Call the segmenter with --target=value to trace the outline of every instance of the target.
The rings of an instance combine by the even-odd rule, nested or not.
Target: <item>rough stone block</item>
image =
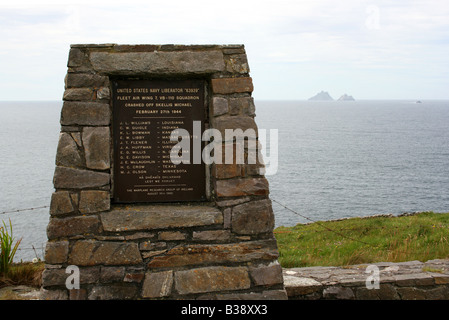
[[[323,298],[328,299],[348,300],[352,300],[356,298],[351,288],[347,287],[332,286],[334,287],[329,287],[324,289],[323,292]]]
[[[356,292],[356,296],[357,300],[400,300],[400,298],[394,286],[390,284],[381,284],[379,288],[380,289],[368,289],[365,287],[361,287],[357,288]]]
[[[187,236],[186,234],[180,231],[163,231],[165,232],[160,232],[158,238],[160,240],[170,241],[171,240],[185,240]]]
[[[196,241],[227,241],[231,238],[231,234],[229,230],[207,230],[205,231],[194,231],[193,234],[193,240]]]
[[[212,172],[213,176],[217,179],[226,179],[238,177],[243,177],[245,173],[244,168],[243,170],[242,165],[238,164],[215,164],[214,163]]]
[[[82,143],[81,136],[80,132],[70,132],[70,134],[73,139],[79,148],[81,148],[82,147]]]
[[[251,196],[263,196],[268,195],[269,191],[268,185],[268,181],[264,178],[244,178],[240,179],[220,180],[216,180],[216,186],[215,190],[218,197],[228,197]]]
[[[111,95],[109,87],[100,87],[96,92],[96,99],[101,100],[109,100]]]
[[[252,78],[248,77],[241,77],[237,78],[224,78],[212,79],[212,89],[213,93],[218,94],[246,93],[250,93],[253,91],[253,87]]]
[[[263,200],[248,202],[234,207],[232,213],[232,231],[238,234],[254,234],[270,232],[274,229],[274,215],[272,209],[271,201],[268,198]]]
[[[131,283],[121,283],[119,284],[110,284],[106,286],[100,285],[93,287],[88,296],[88,300],[127,300],[136,299],[138,294],[138,288],[135,284]]]
[[[125,267],[121,266],[117,267],[113,266],[102,266],[100,272],[100,281],[103,283],[118,282],[123,280],[125,275]]]
[[[219,207],[229,207],[234,206],[247,202],[248,202],[252,199],[249,197],[242,197],[244,198],[231,199],[221,200],[216,202],[216,205]]]
[[[65,268],[47,268],[43,271],[42,276],[42,283],[44,288],[47,288],[53,286],[65,286],[65,283],[68,276],[69,275],[65,273]]]
[[[426,291],[426,300],[448,300],[449,294],[449,287],[445,286],[440,286],[436,287]]]
[[[445,285],[449,284],[449,275],[445,274],[433,273],[432,275],[434,279],[435,284],[437,285],[441,285],[441,284]]]
[[[271,261],[277,259],[278,255],[276,240],[261,240],[259,241],[248,241],[239,243],[219,244],[183,245],[176,246],[172,249],[167,251],[165,255],[161,256],[155,257],[148,263],[148,268],[158,268],[173,267],[204,264],[211,263],[225,263],[246,262],[254,260],[267,260]]]
[[[70,197],[74,206],[77,207],[78,207],[79,201],[79,194],[77,193],[70,193]]]
[[[250,72],[246,54],[233,54],[235,55],[231,55],[226,58],[226,69],[228,72],[235,73],[246,74]]]
[[[117,242],[86,240],[80,240],[75,243],[69,255],[69,263],[71,264],[83,266],[100,265],[126,265],[143,263],[138,247],[137,243],[127,242]]]
[[[54,216],[60,215],[62,214],[71,213],[75,211],[75,209],[73,205],[71,200],[70,193],[67,191],[57,191],[52,194],[50,205],[50,214]]]
[[[314,293],[322,290],[322,284],[319,282],[311,278],[292,276],[287,275],[283,277],[284,281],[284,285],[286,290],[289,297],[304,295]]]
[[[146,251],[142,252],[142,256],[144,260],[145,259],[160,255],[164,254],[167,250],[155,250],[153,251]]]
[[[92,266],[94,267],[80,268],[80,284],[87,284],[96,283],[99,281],[100,277],[100,266]]]
[[[64,101],[88,101],[93,100],[94,96],[94,92],[93,89],[89,88],[67,88],[64,93],[63,98]]]
[[[231,290],[237,290],[248,289],[251,284],[248,273],[247,268],[243,267],[208,267],[202,268],[175,272],[175,288],[180,295],[220,291]]]
[[[402,274],[396,275],[393,277],[395,282],[397,286],[407,287],[411,287],[417,285],[433,285],[434,283],[433,277],[429,274],[425,273],[420,273],[416,274]]]
[[[43,285],[44,287],[59,286],[66,286],[66,282],[68,277],[70,276],[71,272],[66,272],[66,268],[63,267],[59,268],[52,268],[48,269],[48,268],[43,271],[42,277]],[[94,266],[96,267],[80,268],[80,284],[84,284],[97,283],[100,277],[100,267]]]
[[[109,81],[107,76],[103,76],[95,74],[83,73],[67,73],[66,84],[67,88],[71,88],[90,87],[95,88],[102,87],[108,85]]]
[[[219,116],[228,113],[228,101],[226,98],[220,97],[213,97],[212,104],[212,115],[215,116]]]
[[[104,170],[110,168],[110,132],[109,127],[84,127],[83,132],[82,139],[84,147],[86,159],[86,166],[91,169],[95,169]]]
[[[216,299],[219,300],[287,300],[288,298],[285,290],[265,290],[261,292],[239,293],[232,293],[220,294],[216,294]]]
[[[153,205],[149,206],[135,206],[127,208],[121,207],[117,207],[108,212],[102,213],[101,218],[103,225],[105,231],[128,231],[152,229],[163,229],[179,227],[191,227],[213,225],[223,223],[223,215],[218,209],[206,206],[187,206],[183,205],[173,206],[162,206]]]
[[[144,241],[139,244],[139,249],[143,251],[151,250],[155,250],[166,249],[167,247],[167,243],[165,242],[156,242],[152,243],[151,241]]]
[[[166,45],[150,45],[146,44],[130,45],[125,44],[127,45],[114,44],[113,47],[113,51],[116,52],[148,52],[161,51],[163,47],[168,46]]]
[[[100,219],[96,216],[78,216],[80,217],[58,218],[52,218],[49,223],[47,227],[47,235],[50,240],[59,238],[63,237],[67,237],[86,234],[95,234],[99,232],[100,228]]]
[[[67,241],[60,241],[54,242],[50,241],[46,243],[45,256],[45,262],[49,264],[61,264],[66,262],[67,260],[69,248],[69,242]]]
[[[227,55],[238,54],[244,54],[245,52],[245,50],[244,45],[224,45],[223,48],[223,53]]]
[[[106,211],[110,209],[110,194],[108,191],[92,190],[84,190],[80,192],[79,211],[82,213],[92,213]]]
[[[77,48],[71,48],[69,52],[68,62],[67,66],[70,67],[79,67],[83,65],[87,60],[87,58],[83,51]]]
[[[226,70],[222,52],[219,50],[209,50],[207,51],[176,51],[172,52],[168,51],[138,52],[117,52],[113,53],[107,52],[92,52],[90,55],[90,61],[94,70],[100,74],[126,75],[145,74],[210,74]]]
[[[53,182],[56,189],[80,189],[101,187],[109,185],[110,176],[108,173],[98,172],[87,170],[76,169],[64,167],[57,166],[55,170]]]
[[[219,130],[222,136],[222,141],[231,141],[231,142],[235,139],[243,141],[246,137],[247,138],[255,140],[258,135],[258,129],[253,117],[245,116],[222,116],[213,119],[212,124],[213,128]]]
[[[256,163],[258,164],[248,164],[244,165],[242,170],[245,172],[246,176],[258,176],[265,175],[266,169],[264,164]]]
[[[232,226],[232,222],[231,224],[232,218],[232,210],[231,208],[227,208],[223,210],[223,228],[226,229],[230,229]]]
[[[399,287],[401,288],[397,288],[397,293],[401,296],[401,300],[426,300],[426,295],[425,290],[420,289],[413,287]]]
[[[170,295],[172,291],[173,277],[173,273],[170,269],[170,271],[156,272],[150,272],[146,273],[144,282],[142,288],[142,292],[141,294],[143,298],[158,298],[165,297]]]
[[[250,274],[253,281],[256,286],[270,286],[284,283],[283,282],[282,267],[278,263],[273,265],[265,266],[258,266],[249,268]]]
[[[61,113],[61,125],[66,126],[75,125],[96,126],[100,126],[109,125],[111,120],[111,113],[109,104],[105,103],[95,102],[85,102],[65,101]]]
[[[156,237],[156,234],[152,232],[138,232],[133,234],[127,235],[125,235],[125,240],[135,240],[148,239],[152,239]]]
[[[130,272],[126,273],[123,279],[124,282],[141,283],[144,278],[145,275],[144,272],[140,271],[132,271],[134,272]]]
[[[251,117],[255,116],[255,108],[254,101],[252,97],[240,97],[238,98],[230,98],[229,101],[229,111],[231,115],[237,115],[241,114],[246,115]]]
[[[62,132],[59,137],[58,147],[57,148],[56,161],[56,165],[60,166],[71,167],[79,167],[83,166],[83,161],[77,145],[71,134]]]
[[[57,300],[66,300],[68,299],[68,295],[67,290],[48,290],[44,289],[43,288],[42,293],[40,296],[40,300],[46,300],[50,301]]]
[[[87,298],[87,290],[83,288],[79,288],[81,289],[73,289],[69,290],[69,300],[86,300]]]
[[[242,103],[242,108],[243,114],[245,114],[251,116],[255,116],[255,105],[253,97],[248,99]]]
[[[65,273],[65,268],[54,268],[50,269],[46,268],[42,273],[42,284],[44,288],[47,288],[53,286],[64,286],[66,280],[68,276],[69,275]]]

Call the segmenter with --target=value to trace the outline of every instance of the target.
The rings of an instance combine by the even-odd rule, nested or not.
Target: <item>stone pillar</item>
[[[244,162],[213,164],[207,167],[208,200],[204,202],[170,204],[152,203],[119,205],[111,201],[114,185],[113,160],[111,77],[201,79],[206,81],[208,90],[206,105],[208,127],[217,129],[225,137],[225,129],[252,129],[257,133],[254,101],[251,96],[253,86],[244,45],[197,45],[189,46],[167,45],[72,45],[70,50],[61,117],[61,132],[57,149],[54,182],[55,191],[51,198],[50,219],[47,229],[48,239],[45,257],[46,267],[42,277],[47,299],[286,299],[276,241],[273,234],[274,218],[270,199],[268,182],[263,174],[264,165],[260,158],[250,159],[253,154],[249,142],[241,146],[233,140],[223,140],[223,150],[243,148]],[[69,265],[78,266],[80,273],[80,288],[67,290],[66,281],[70,274],[65,272]]]

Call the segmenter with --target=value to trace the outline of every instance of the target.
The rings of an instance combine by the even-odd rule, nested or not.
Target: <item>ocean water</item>
[[[304,216],[314,220],[323,220],[388,213],[397,214],[405,212],[422,211],[449,212],[449,101],[424,101],[420,104],[410,101],[379,101],[346,102],[288,101],[256,101],[256,121],[260,129],[278,129],[278,169],[276,174],[267,176],[270,186],[270,197]],[[29,261],[35,257],[42,258],[46,241],[46,229],[49,219],[48,208],[9,213],[2,212],[49,205],[53,187],[52,182],[55,164],[56,149],[60,130],[59,119],[62,102],[53,101],[49,102],[0,102],[0,220],[7,222],[11,219],[15,239],[23,238],[15,260]],[[310,221],[287,210],[273,202],[276,224],[289,226]]]
[[[260,128],[278,128],[278,170],[276,175],[269,176],[271,197],[300,214],[315,221],[390,213],[395,215],[407,212],[422,211],[449,212],[449,101],[424,101],[419,104],[414,101],[297,101],[287,102],[261,101],[256,104],[257,122]],[[292,225],[309,221],[273,203],[277,225]]]
[[[49,206],[53,187],[52,180],[55,167],[55,158],[60,129],[59,120],[62,102],[0,102],[0,153],[1,157],[0,168],[0,212],[47,206]],[[49,219],[49,212],[48,208],[5,214],[0,214],[0,219],[8,225],[10,218],[13,230],[13,236],[17,239],[23,238],[13,261],[29,261],[36,257],[42,259],[46,240],[46,229]]]

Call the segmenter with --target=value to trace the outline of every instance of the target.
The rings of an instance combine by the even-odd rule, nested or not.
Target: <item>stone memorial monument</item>
[[[274,217],[258,141],[254,102],[251,96],[253,86],[245,50],[243,45],[71,45],[60,121],[61,125],[54,177],[54,191],[51,200],[43,282],[46,299],[286,299],[276,241],[273,235]]]

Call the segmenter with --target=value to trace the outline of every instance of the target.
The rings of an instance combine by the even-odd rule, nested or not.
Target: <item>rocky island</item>
[[[352,96],[345,94],[344,94],[337,100],[340,101],[355,101],[355,100]]]
[[[321,101],[333,101],[334,99],[330,96],[328,92],[322,91],[320,92],[314,96],[308,99],[308,100]]]

